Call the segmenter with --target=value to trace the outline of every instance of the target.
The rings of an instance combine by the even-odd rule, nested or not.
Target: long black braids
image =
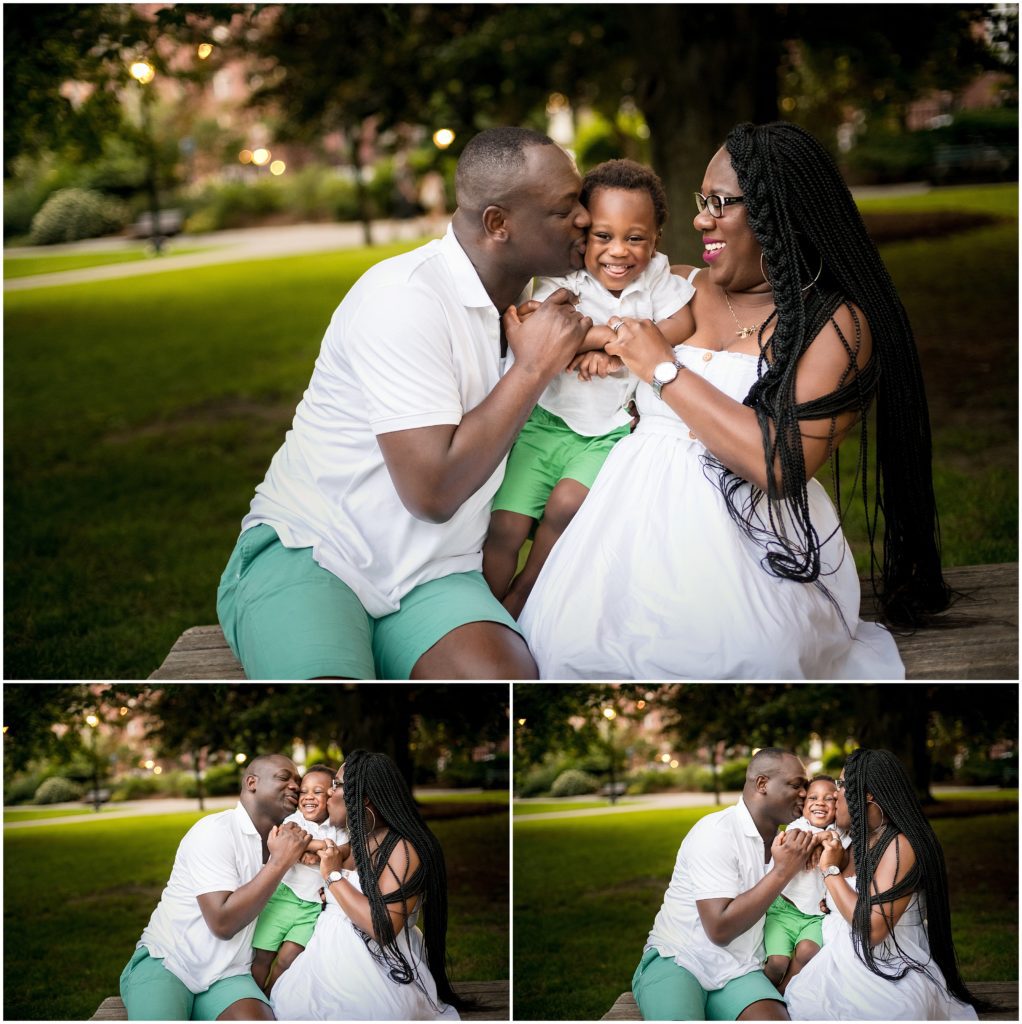
[[[441,1000],[458,1008],[465,1004],[454,992],[447,975],[446,938],[448,916],[446,867],[440,844],[424,821],[396,764],[386,754],[355,750],[344,760],[344,796],[347,815],[347,829],[362,891],[369,901],[373,929],[379,941],[364,933],[363,937],[372,955],[387,968],[392,980],[400,984],[414,984],[418,979],[416,970],[401,948],[388,909],[388,904],[400,902],[406,906],[411,897],[419,896],[418,908],[424,916],[423,928],[427,962]],[[380,892],[380,880],[391,854],[399,842],[413,848],[421,864],[409,877],[400,880],[399,888],[385,896]],[[374,828],[385,823],[390,829],[375,857],[369,851],[369,837]],[[372,805],[378,820],[367,822],[366,801]]]
[[[906,770],[890,751],[858,749],[849,756],[844,769],[846,798],[851,819],[851,836],[855,863],[857,896],[852,922],[852,937],[856,954],[871,972],[894,981],[912,970],[927,973],[927,965],[914,959],[900,948],[892,925],[889,942],[895,953],[887,958],[870,944],[871,912],[876,905],[888,903],[916,891],[923,893],[928,943],[931,957],[942,972],[948,993],[975,1006],[979,1002],[969,991],[961,978],[952,936],[946,868],[942,848],[923,811]],[[901,834],[915,853],[916,865],[888,890],[880,893],[874,875],[883,853]],[[867,791],[884,815],[877,841],[870,847],[871,829],[867,812]],[[901,971],[889,971],[893,962],[903,965]]]
[[[938,521],[932,481],[930,428],[919,360],[907,315],[850,194],[828,154],[812,136],[793,124],[778,122],[760,126],[742,124],[730,131],[725,144],[745,199],[750,227],[762,248],[765,273],[772,288],[777,312],[761,326],[758,377],[744,402],[757,412],[762,432],[768,483],[768,528],[763,527],[758,490],[739,507],[739,495],[749,495],[738,479],[718,463],[713,463],[732,518],[766,548],[765,566],[775,576],[821,586],[820,540],[810,519],[800,420],[831,418],[831,442],[837,414],[855,409],[861,428],[859,467],[871,554],[870,571],[884,621],[913,626],[948,605],[951,593],[941,576]],[[799,359],[840,306],[846,307],[856,328],[853,339],[839,335],[849,357],[848,371],[834,393],[801,405],[796,404],[795,387]],[[873,355],[865,366],[858,366],[862,334],[855,306],[863,312],[872,335]],[[870,498],[868,411],[876,394],[876,457]],[[885,530],[878,586],[875,538],[881,513]],[[781,488],[773,486],[775,457],[780,462]],[[833,445],[834,480],[838,477],[837,450]],[[774,334],[764,344],[764,330],[773,324]]]

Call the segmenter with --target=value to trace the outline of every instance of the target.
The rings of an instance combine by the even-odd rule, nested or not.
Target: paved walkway
[[[334,223],[330,224],[305,224],[215,232],[178,237],[170,242],[168,255],[138,261],[78,269],[4,280],[4,291],[11,291],[125,278],[231,262],[266,259],[320,252],[336,251],[365,246],[361,223]],[[126,238],[109,238],[42,247],[5,248],[4,257],[32,257],[90,253],[137,252],[144,243]],[[423,222],[413,219],[397,221],[374,221],[372,225],[373,240],[376,245],[427,238]],[[174,255],[175,248],[209,247],[206,251]]]
[[[517,814],[514,821],[537,821],[642,811],[663,810],[679,808],[712,806],[714,802],[713,793],[685,793],[673,792],[649,794],[642,796],[620,798],[613,806],[608,802],[605,807],[543,812],[535,814]],[[736,803],[741,794],[737,792],[721,793],[720,809]],[[534,801],[526,800],[515,800],[514,807],[525,808],[531,801],[540,804],[550,803],[550,799],[538,799]]]
[[[5,808],[5,810],[77,810],[78,814],[3,823],[5,830],[57,825],[70,825],[103,820],[198,811],[198,801],[194,798],[160,798],[151,800],[139,800],[105,804],[98,813],[89,806],[84,807],[80,802],[54,804],[45,807],[38,805],[21,805]],[[237,804],[238,796],[205,797],[205,811],[215,811],[229,809]],[[431,788],[413,791],[416,797],[440,797],[448,795],[484,792],[478,789],[461,789],[455,790]]]

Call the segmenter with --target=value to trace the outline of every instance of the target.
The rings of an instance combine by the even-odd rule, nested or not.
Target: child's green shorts
[[[286,885],[281,883],[259,915],[251,945],[257,949],[277,951],[285,940],[306,947],[311,938],[322,907],[321,903],[302,900]]]
[[[561,419],[537,405],[523,427],[509,455],[502,484],[493,499],[492,510],[507,510],[540,520],[552,489],[563,479],[570,478],[590,489],[611,448],[622,438],[628,435],[630,428],[626,425],[604,435],[588,437],[577,434]]]
[[[802,912],[789,901],[778,895],[768,909],[765,917],[764,932],[764,948],[767,956],[784,956],[790,958],[797,944],[806,939],[813,941],[819,946],[823,947],[822,924],[822,915],[807,915]]]
[[[269,1001],[249,972],[218,980],[202,993],[193,994],[180,979],[166,969],[162,958],[152,958],[146,946],[139,946],[122,972],[120,979],[120,994],[130,1020],[166,1020],[177,1021],[200,1020],[214,1021],[232,1004],[242,999],[257,999],[269,1005]]]

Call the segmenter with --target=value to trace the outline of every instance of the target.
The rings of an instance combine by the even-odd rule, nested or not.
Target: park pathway
[[[57,825],[68,825],[133,817],[198,811],[198,801],[194,798],[162,798],[151,800],[126,801],[115,804],[106,804],[100,812],[89,809],[83,809],[81,803],[63,803],[50,805],[52,810],[81,810],[76,814],[3,823],[5,830]],[[238,802],[238,796],[205,797],[205,811],[218,811],[232,808]],[[417,798],[425,796],[440,797],[447,795],[474,793],[482,790],[464,789],[452,790],[431,788],[427,790],[413,790]],[[18,805],[4,810],[43,810],[40,805]]]
[[[4,280],[4,292],[9,291],[110,280],[220,264],[357,248],[365,246],[361,223],[307,224],[213,232],[179,237],[170,243],[167,255],[137,261],[13,278]],[[110,238],[43,247],[5,248],[4,257],[31,257],[94,253],[138,252],[143,244],[137,240]],[[427,240],[423,222],[413,219],[374,221],[372,227],[374,244],[381,245],[401,241]],[[203,247],[206,251],[173,255],[174,247]]]
[[[612,806],[609,802],[605,807],[553,811],[531,814],[518,813],[515,817],[515,822],[560,819],[640,811],[663,810],[680,808],[713,806],[713,795],[708,793],[677,792],[650,794],[639,797],[627,797],[620,799]],[[720,810],[735,803],[742,794],[739,792],[727,792],[721,794]],[[530,800],[515,800],[514,807],[527,808]],[[536,803],[548,804],[550,799],[536,799]]]

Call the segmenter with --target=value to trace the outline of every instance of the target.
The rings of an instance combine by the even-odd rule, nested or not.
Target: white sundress
[[[415,925],[417,910],[398,937],[397,942],[406,959],[415,968],[417,979],[408,984],[400,984],[391,979],[385,966],[372,957],[363,938],[333,897],[328,892],[326,909],[321,913],[309,944],[273,986],[270,995],[272,1006],[278,1020],[460,1020],[457,1010],[439,1001],[434,980],[428,967],[423,935]],[[357,877],[353,872],[348,878],[357,887]]]
[[[832,502],[818,480],[808,482],[811,517],[822,543],[823,580],[835,604],[818,587],[773,577],[761,565],[765,552],[732,521],[713,474],[704,468],[705,447],[691,435],[688,426],[642,382],[635,396],[641,416],[637,430],[614,446],[583,505],[550,554],[519,620],[543,679],[902,679],[905,671],[892,636],[883,627],[859,620],[860,586],[851,551],[846,546]],[[711,351],[683,344],[674,349],[683,365],[738,401],[743,400],[756,378],[756,357],[745,353]]]
[[[850,926],[836,910],[828,895],[831,912],[823,921],[824,946],[788,984],[784,996],[792,1020],[978,1020],[976,1010],[947,992],[943,975],[936,963],[931,961],[925,926],[925,898],[917,892],[895,926],[894,933],[900,948],[916,961],[927,966],[927,973],[911,970],[900,980],[888,980],[872,973],[855,953]],[[878,958],[897,955],[889,938],[875,948]],[[897,973],[899,960],[895,959],[891,966],[884,964],[885,973]]]

